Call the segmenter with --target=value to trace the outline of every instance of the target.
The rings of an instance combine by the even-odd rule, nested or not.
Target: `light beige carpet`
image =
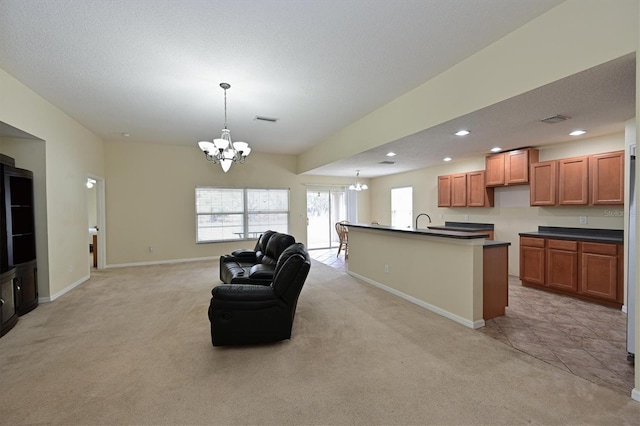
[[[453,322],[314,261],[311,272],[300,296],[292,340],[260,346],[212,348],[207,313],[211,287],[218,283],[217,262],[200,262],[98,271],[87,282],[52,303],[44,304],[20,319],[16,327],[0,340],[0,423],[6,425],[29,424],[373,424],[501,425],[528,424],[587,424],[614,425],[640,424],[640,404],[624,395],[581,379]]]

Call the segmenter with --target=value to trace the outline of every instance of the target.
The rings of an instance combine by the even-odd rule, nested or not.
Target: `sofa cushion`
[[[260,261],[260,263],[267,265],[271,265],[275,266],[277,262],[279,257],[286,248],[295,243],[295,240],[293,236],[286,234],[277,233],[270,238],[267,244],[264,255]]]
[[[270,285],[273,280],[275,270],[278,258],[286,248],[295,243],[295,240],[293,236],[269,230],[263,233],[256,243],[254,250],[244,249],[240,249],[236,250],[229,255],[222,255],[220,258],[220,279],[223,283],[232,284],[251,284]]]

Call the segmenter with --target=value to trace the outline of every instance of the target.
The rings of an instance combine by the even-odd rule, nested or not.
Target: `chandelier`
[[[230,130],[227,127],[227,99],[226,92],[231,86],[227,83],[220,83],[220,87],[224,90],[224,129],[223,127],[220,139],[214,139],[213,142],[206,141],[202,141],[198,143],[199,148],[203,151],[207,160],[215,164],[219,163],[225,173],[228,171],[233,163],[244,163],[246,157],[250,154],[251,150],[247,142],[231,142]]]
[[[357,170],[356,179],[356,180],[355,184],[351,184],[349,187],[349,190],[353,190],[358,191],[367,190],[369,186],[364,183],[362,183],[358,180],[359,174],[359,170]]]

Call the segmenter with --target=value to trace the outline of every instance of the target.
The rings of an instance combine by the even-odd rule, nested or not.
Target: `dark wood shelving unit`
[[[34,309],[38,304],[37,265],[35,231],[35,217],[33,175],[31,171],[14,167],[13,159],[2,155],[0,167],[2,181],[0,185],[2,192],[0,199],[0,234],[2,238],[0,245],[0,274],[2,274],[2,314],[0,318],[0,335],[5,334],[17,321],[18,316],[24,315]],[[15,315],[10,315],[12,310]]]

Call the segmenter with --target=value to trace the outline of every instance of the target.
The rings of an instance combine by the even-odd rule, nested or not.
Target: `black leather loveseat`
[[[295,243],[283,251],[277,262],[273,282],[268,286],[256,284],[222,284],[213,288],[208,315],[211,325],[211,337],[213,346],[271,342],[290,338],[298,299],[310,269],[310,259],[307,251],[302,243]]]
[[[258,240],[253,250],[243,249],[237,250],[228,255],[224,255],[220,257],[220,279],[223,283],[230,284],[257,284],[268,285],[273,281],[276,264],[278,259],[285,249],[295,243],[294,237],[290,235],[270,230],[262,234]]]

